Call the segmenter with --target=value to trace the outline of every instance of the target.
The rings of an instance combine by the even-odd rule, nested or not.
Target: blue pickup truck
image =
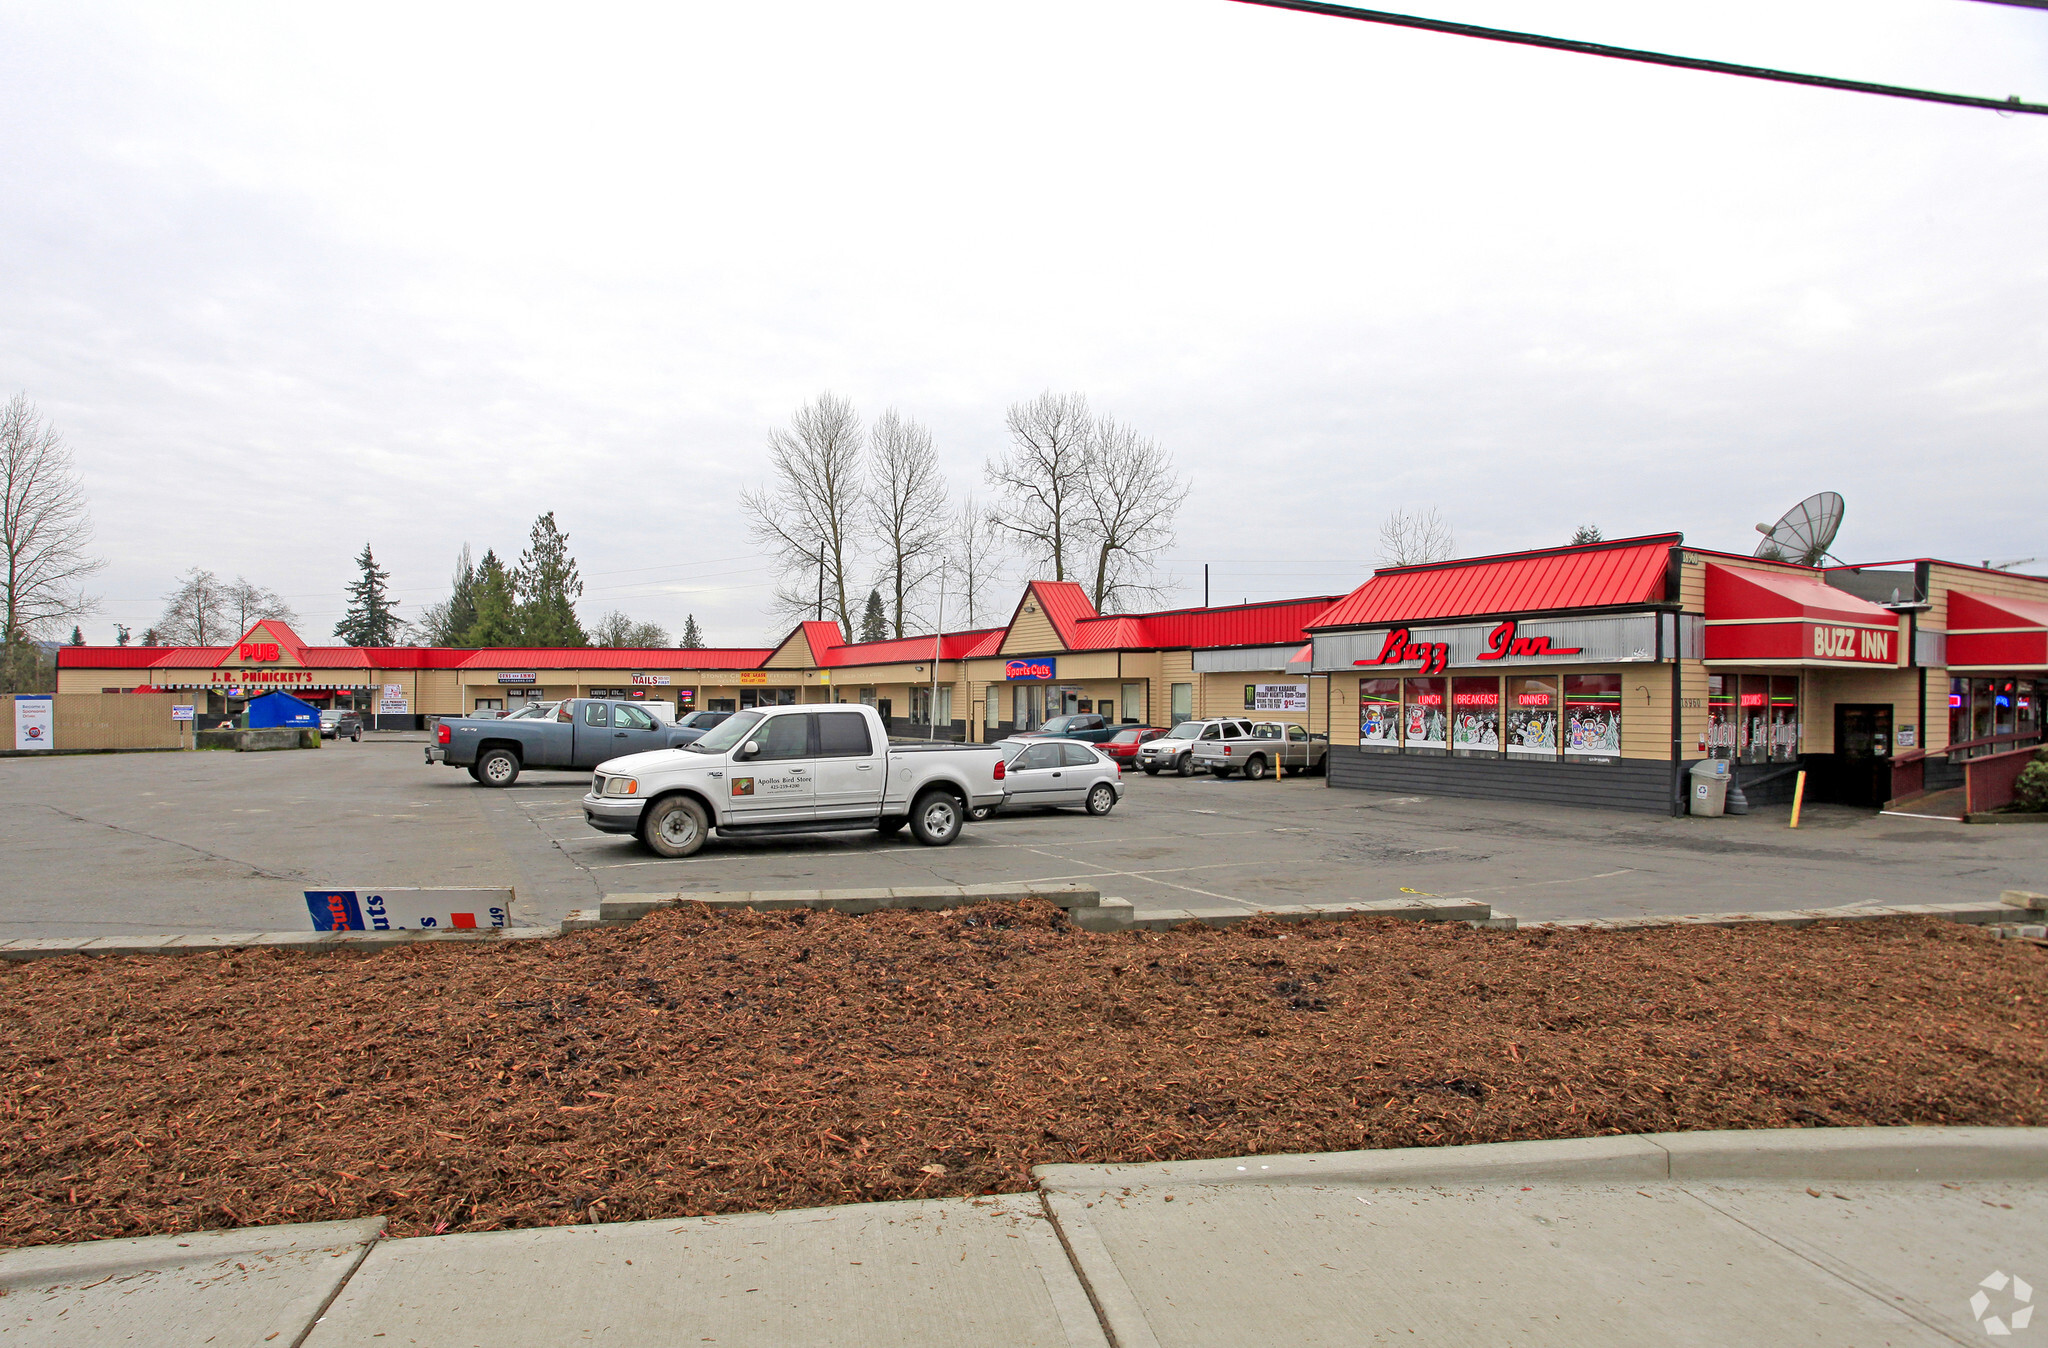
[[[528,768],[586,772],[603,762],[626,755],[687,745],[705,733],[706,725],[666,725],[634,702],[608,699],[569,699],[559,704],[550,716],[482,719],[458,718],[441,721],[426,752],[426,762],[464,768],[481,785],[499,788],[510,786]]]

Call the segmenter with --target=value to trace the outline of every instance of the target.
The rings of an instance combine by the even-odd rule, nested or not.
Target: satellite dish
[[[1816,566],[1826,559],[1843,519],[1845,504],[1842,496],[1833,492],[1821,492],[1807,498],[1792,508],[1774,525],[1759,524],[1754,527],[1764,537],[1754,555]]]

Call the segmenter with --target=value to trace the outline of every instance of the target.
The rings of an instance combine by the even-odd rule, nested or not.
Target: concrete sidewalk
[[[1038,1194],[379,1241],[375,1219],[13,1251],[0,1256],[0,1345],[195,1344],[372,1348],[376,1345],[915,1345],[969,1348],[1273,1344],[1780,1345],[1967,1344],[2048,1334],[2032,1308],[2048,1298],[2048,1129],[1903,1128],[1680,1134],[1115,1167],[1043,1166]]]

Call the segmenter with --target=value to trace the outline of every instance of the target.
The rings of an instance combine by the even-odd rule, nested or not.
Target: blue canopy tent
[[[247,708],[247,726],[252,729],[263,728],[318,728],[320,724],[319,711],[315,707],[285,692],[275,691],[260,695],[249,702]]]

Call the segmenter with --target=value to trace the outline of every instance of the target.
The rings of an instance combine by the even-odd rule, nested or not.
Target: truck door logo
[[[736,796],[750,796],[754,794],[754,777],[735,777],[731,783],[731,795]]]

